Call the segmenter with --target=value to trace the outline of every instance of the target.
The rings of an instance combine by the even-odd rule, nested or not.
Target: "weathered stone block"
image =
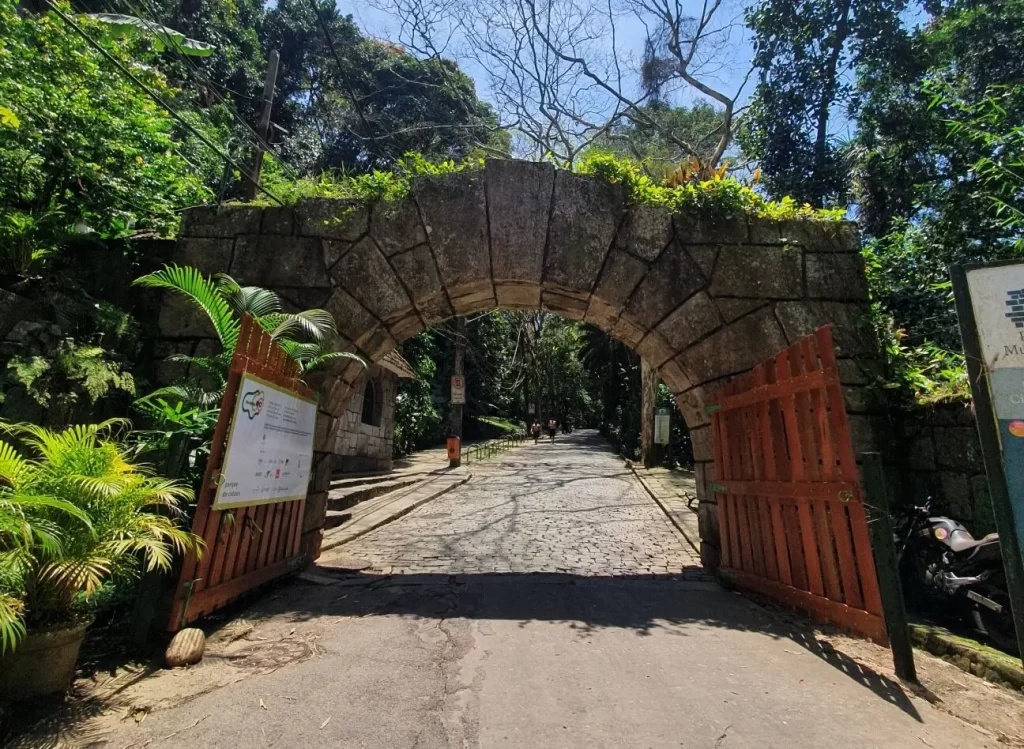
[[[543,277],[545,283],[580,292],[589,292],[594,286],[606,256],[611,248],[619,222],[625,207],[624,193],[621,187],[560,170],[555,175],[554,199],[549,233],[547,254]]]
[[[708,244],[712,245],[721,244],[749,244],[749,233],[747,220],[743,216],[732,219],[704,219],[691,216],[677,215],[673,217],[675,228],[675,235],[678,242],[685,245],[698,244]]]
[[[857,254],[821,254],[807,253],[806,258],[807,297],[811,299],[825,299],[843,301],[859,301],[869,299],[863,259]]]
[[[549,164],[509,160],[487,160],[485,175],[490,232],[491,254],[494,281],[519,281],[540,283],[543,271],[545,247],[555,179],[555,168]]]
[[[697,264],[705,280],[710,281],[713,275],[714,270],[721,247],[720,245],[686,245],[687,251]]]
[[[659,367],[659,376],[673,394],[683,392],[692,388],[694,384],[692,378],[674,358],[666,362]]]
[[[802,253],[798,250],[772,246],[726,246],[721,249],[711,282],[709,292],[712,297],[730,296],[751,298],[794,299],[803,297]]]
[[[769,304],[769,300],[763,299],[719,298],[714,302],[719,311],[726,322],[731,322],[753,311]]]
[[[943,427],[934,429],[934,437],[936,458],[940,468],[973,473],[982,472],[984,468],[979,438],[976,430],[971,427]]]
[[[812,221],[796,219],[780,222],[781,234],[781,243],[789,245],[796,245],[811,252],[858,252],[860,248],[856,225],[853,223],[853,234],[849,232],[850,222]]]
[[[879,389],[867,387],[844,387],[843,392],[846,410],[850,413],[875,413],[883,411],[885,407],[883,395]]]
[[[402,284],[372,238],[367,236],[342,257],[330,272],[335,283],[345,289],[365,308],[386,324],[391,324],[412,311],[412,303]]]
[[[427,242],[427,237],[416,202],[411,197],[398,200],[380,200],[371,208],[371,233],[383,253],[389,257]]]
[[[324,308],[333,315],[340,333],[358,345],[358,340],[370,331],[378,326],[378,320],[370,313],[344,289],[337,288],[327,301]]]
[[[657,331],[650,331],[636,348],[637,354],[651,366],[655,368],[659,367],[677,353],[678,349],[673,346]]]
[[[719,547],[702,540],[700,546],[700,550],[701,564],[706,571],[713,574],[718,570],[721,564],[721,553]]]
[[[622,315],[615,323],[610,334],[615,338],[621,341],[632,348],[636,347],[647,333],[647,329],[639,325],[628,315]]]
[[[762,218],[748,217],[749,242],[753,245],[780,245],[784,244],[781,230],[782,222],[775,220]]]
[[[648,270],[648,265],[640,260],[619,250],[612,250],[607,259],[599,279],[593,296],[614,310],[620,310]]]
[[[687,391],[675,395],[675,401],[688,427],[692,429],[711,423],[705,408],[712,402],[713,392],[720,383],[710,383],[704,386],[694,387]],[[681,363],[680,366],[685,369],[685,365]]]
[[[640,324],[650,330],[700,288],[704,284],[704,280],[696,264],[682,246],[673,243],[661,255],[630,297],[625,309]]]
[[[350,383],[341,378],[330,378],[330,382],[325,382],[320,391],[322,395],[319,401],[319,408],[335,418],[340,417],[344,415],[352,397],[353,389]]]
[[[451,294],[451,304],[456,315],[468,315],[480,311],[493,309],[496,305],[493,288],[490,284],[481,284],[474,287],[463,287],[467,292],[459,295]]]
[[[322,241],[325,266],[329,272],[333,270],[338,261],[348,253],[355,244],[344,240],[334,240],[326,239]]]
[[[406,252],[393,256],[390,262],[401,282],[409,292],[415,305],[428,326],[449,318],[453,315],[441,284],[430,248],[426,245],[421,245]]]
[[[672,237],[672,215],[662,207],[646,204],[636,204],[629,206],[615,240],[615,248],[648,261],[654,261],[668,245]]]
[[[294,229],[294,210],[290,207],[269,207],[263,209],[263,215],[260,232],[264,234],[287,235],[293,234]]]
[[[343,240],[351,242],[357,241],[368,232],[370,209],[368,205],[360,201],[343,200],[326,198],[312,198],[301,200],[295,208],[295,218],[297,233],[303,236]]]
[[[207,275],[228,272],[230,267],[234,244],[233,239],[221,238],[205,238],[183,237],[176,242],[174,257],[174,262],[180,265],[192,266],[197,268]]]
[[[262,209],[249,206],[224,205],[220,206],[208,206],[191,208],[183,213],[179,237],[222,237],[229,238],[238,235],[259,232],[262,216]]]
[[[311,238],[289,237],[266,235],[246,235],[236,239],[234,256],[231,266],[231,274],[239,283],[264,286],[317,287],[322,288],[332,286],[324,262],[323,248],[319,240]]]
[[[506,283],[495,284],[495,289],[498,305],[503,308],[513,308],[535,310],[540,307],[541,288],[539,284],[527,283]]]
[[[969,481],[967,474],[962,473],[944,472],[940,474],[942,492],[946,506],[950,514],[957,518],[967,521],[971,520],[972,505]]]
[[[322,530],[317,529],[303,534],[301,539],[300,546],[303,554],[305,554],[310,561],[314,561],[319,558],[323,535]]]
[[[880,350],[874,329],[869,318],[867,305],[825,301],[813,302],[793,302],[778,302],[774,307],[788,339],[791,343],[816,332],[822,325],[831,324],[837,357],[877,357]]]
[[[216,332],[207,315],[191,300],[179,294],[168,292],[163,295],[158,321],[159,329],[162,337],[170,339],[183,338],[216,338]]]
[[[695,461],[713,461],[712,431],[710,426],[706,426],[690,430],[690,437]]]
[[[841,384],[846,385],[867,385],[877,383],[884,373],[884,368],[880,360],[874,359],[860,359],[842,358],[836,360]]]
[[[417,178],[413,183],[413,192],[425,225],[429,243],[433,250],[440,277],[452,299],[456,296],[477,291],[481,285],[490,286],[490,258],[484,180],[482,173],[463,172],[456,174]]]
[[[569,319],[583,320],[589,304],[589,298],[583,295],[554,289],[544,288],[541,297],[542,307]]]
[[[934,447],[930,434],[924,434],[905,442],[907,463],[910,468],[917,470],[935,470],[937,466]]]
[[[748,370],[757,363],[772,357],[787,345],[786,337],[769,307],[732,323],[686,350],[680,357],[681,362],[695,377],[698,382],[702,383]]]
[[[316,419],[314,437],[314,451],[324,453],[330,451],[337,428],[338,420],[319,410]]]
[[[972,498],[974,525],[971,530],[978,538],[996,530],[989,486],[987,476],[982,474],[973,476],[970,479]]]
[[[893,450],[892,437],[885,419],[877,416],[857,414],[850,414],[848,418],[852,445],[855,455],[865,452],[881,452],[885,454]]]
[[[678,353],[699,339],[710,333],[722,325],[722,319],[711,300],[705,292],[700,291],[687,300],[661,322],[657,329]]]
[[[154,356],[158,361],[156,368],[156,381],[159,386],[167,385],[185,378],[188,368],[188,364],[180,361],[167,361],[168,357],[178,354],[193,356],[196,344],[193,340],[165,340],[154,341],[153,348]]]

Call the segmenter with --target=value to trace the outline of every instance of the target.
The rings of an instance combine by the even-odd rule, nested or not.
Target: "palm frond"
[[[22,637],[26,635],[26,627],[24,621],[24,605],[21,600],[11,595],[0,593],[0,654],[4,653],[9,649],[13,650]]]
[[[316,342],[324,341],[333,336],[337,332],[335,320],[329,312],[321,309],[313,309],[295,313],[276,313],[259,317],[259,323],[275,340],[282,339],[291,339],[295,340],[303,338]]]
[[[13,445],[5,442],[0,442],[0,483],[5,484],[16,490],[21,483],[32,470],[32,464],[17,452]]]
[[[145,287],[168,290],[182,294],[193,301],[209,318],[219,338],[224,351],[229,352],[234,350],[240,330],[240,322],[232,307],[220,292],[215,282],[202,274],[198,269],[187,266],[167,265],[162,269],[135,279],[134,284]]]
[[[243,287],[227,274],[217,274],[214,278],[214,282],[218,291],[239,316],[247,312],[257,319],[266,315],[279,312],[282,308],[281,301],[277,294],[268,289],[253,286]]]

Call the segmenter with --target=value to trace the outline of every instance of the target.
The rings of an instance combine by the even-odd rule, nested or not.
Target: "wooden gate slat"
[[[795,496],[806,575],[810,592],[820,597],[825,593],[822,578],[815,531],[808,498],[801,496]],[[803,481],[806,475],[806,462],[804,456],[800,429],[794,395],[785,395],[780,398],[783,412],[790,455],[793,477],[794,481]],[[777,357],[777,371],[780,379],[787,379],[792,375],[790,359],[791,351],[787,349]]]
[[[722,545],[722,561],[726,573],[733,576],[739,585],[884,643],[886,638],[866,519],[830,331],[825,327],[727,384],[716,393],[717,409],[712,416],[712,433]]]

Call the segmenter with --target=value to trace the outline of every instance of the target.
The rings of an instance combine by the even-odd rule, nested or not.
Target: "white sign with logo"
[[[1014,368],[1024,368],[1024,264],[971,269],[966,274],[985,366],[990,370]]]
[[[668,409],[658,409],[655,416],[654,429],[654,444],[667,445],[670,441],[670,417]]]
[[[316,402],[246,373],[241,381],[213,509],[221,509],[301,499],[306,496],[311,469],[316,415]]]
[[[465,404],[466,400],[465,380],[463,375],[453,375],[451,378],[451,403],[456,405],[461,404]]]

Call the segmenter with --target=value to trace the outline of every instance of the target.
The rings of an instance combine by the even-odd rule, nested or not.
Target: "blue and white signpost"
[[[1024,535],[1024,261],[1006,261],[980,265],[953,266],[951,274],[979,433],[1004,565],[1019,647],[1024,655],[1024,548],[1020,545]]]

